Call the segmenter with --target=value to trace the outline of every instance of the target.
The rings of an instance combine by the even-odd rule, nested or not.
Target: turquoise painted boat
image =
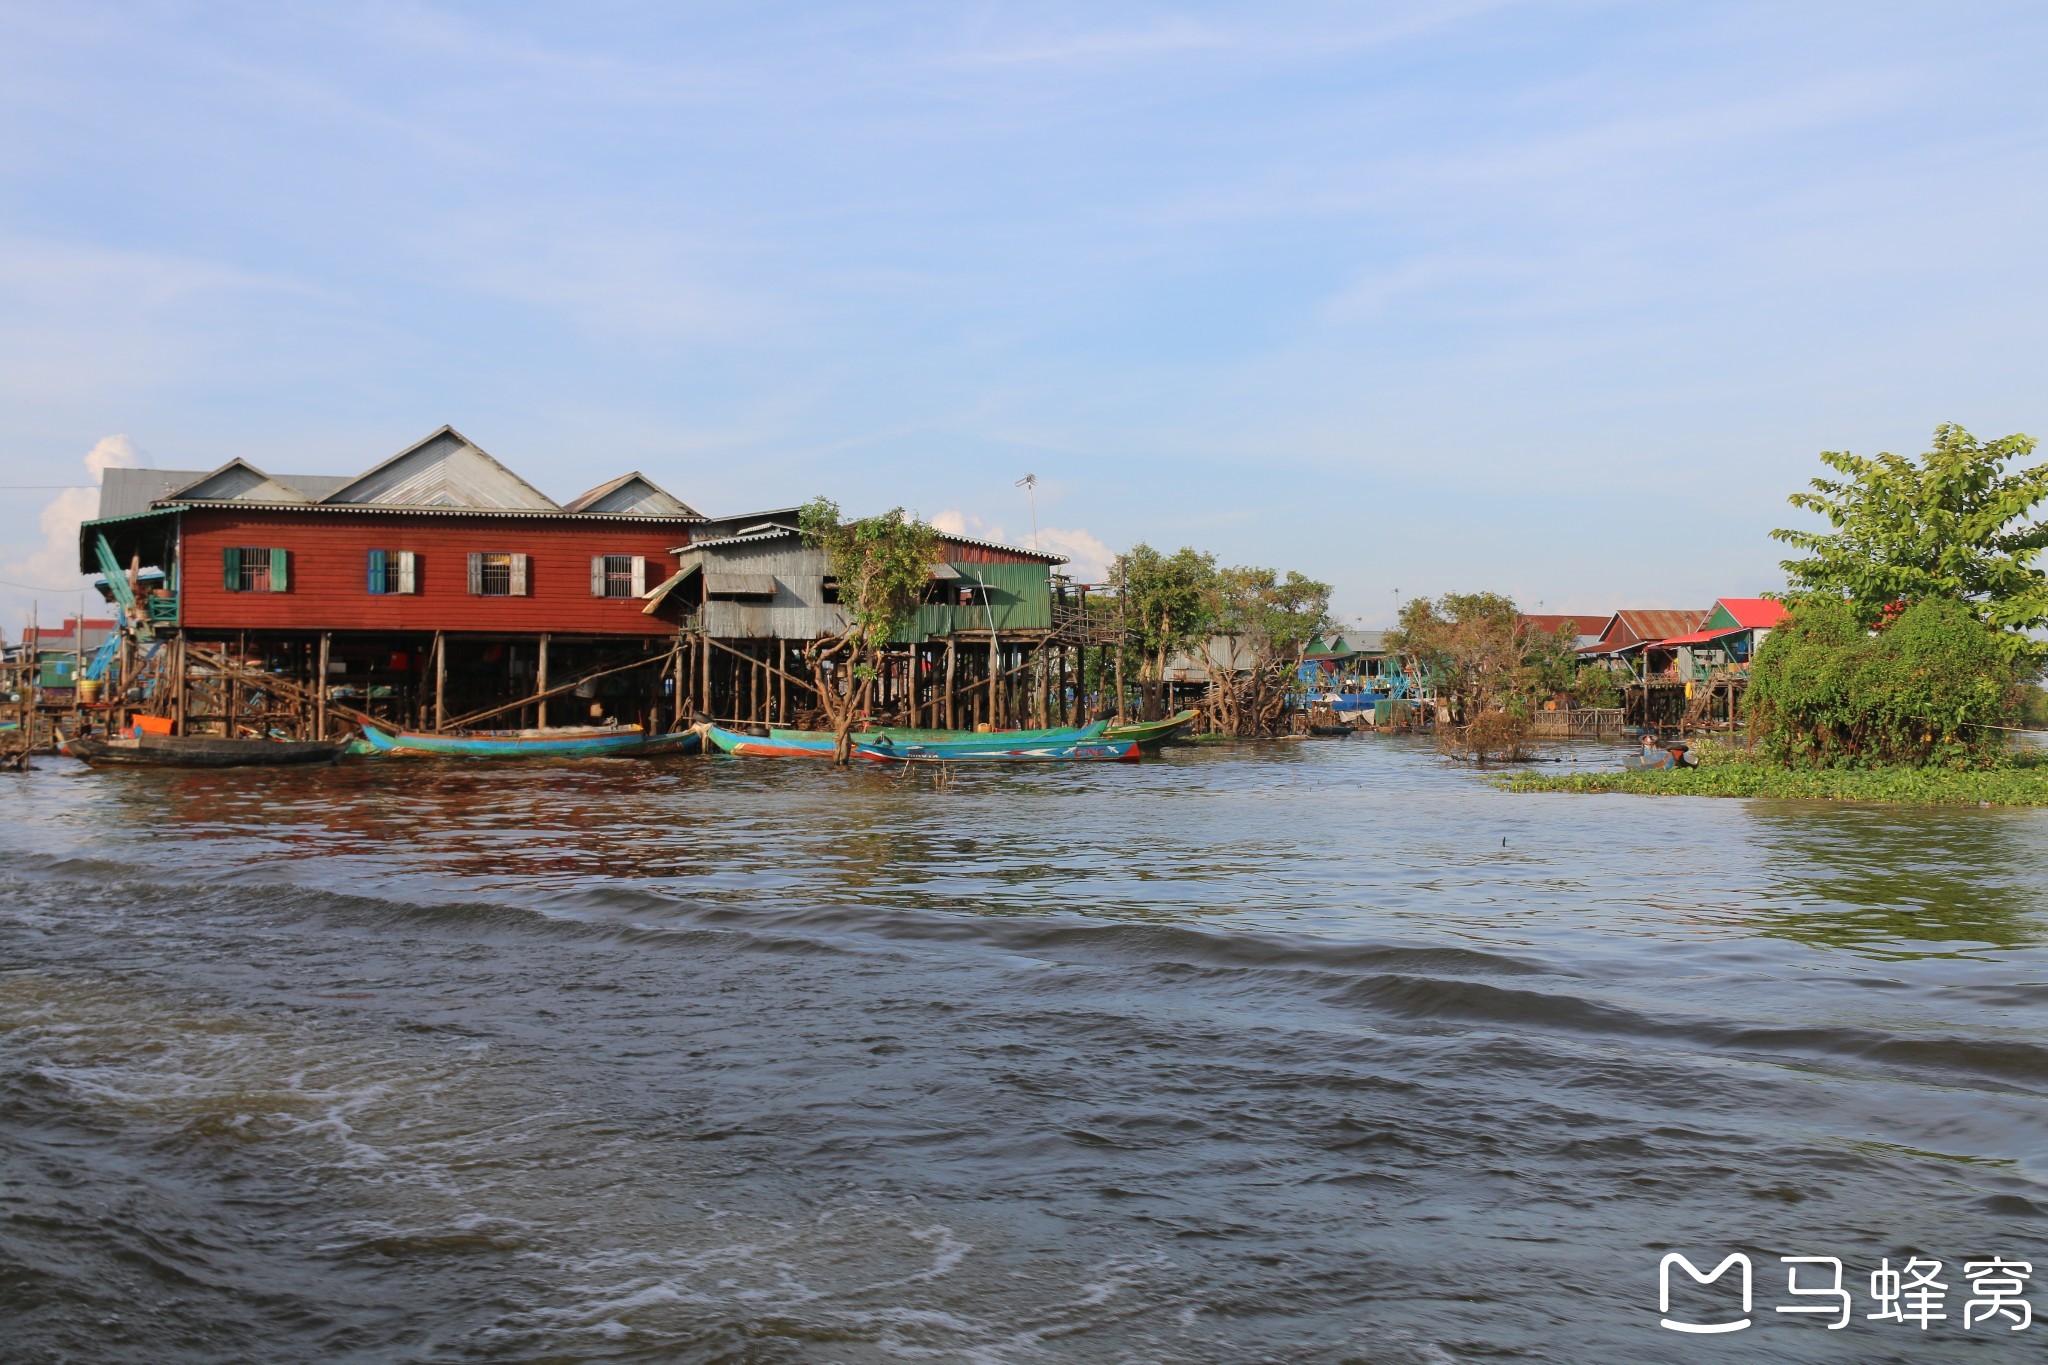
[[[650,735],[639,725],[441,733],[408,731],[387,732],[366,724],[362,740],[381,755],[505,759],[619,757],[638,757],[693,752],[701,746],[701,738],[695,729]]]
[[[957,730],[886,726],[854,732],[856,741],[895,744],[940,744],[1092,739],[1107,734],[1112,726],[1109,721],[1099,721],[1086,726],[994,731]],[[769,739],[831,742],[834,737],[831,731],[769,727]]]
[[[1030,736],[1015,732],[981,733],[968,740],[939,743],[908,740],[900,742],[886,732],[875,738],[860,734],[852,736],[854,758],[866,761],[890,763],[923,762],[1032,762],[1137,761],[1140,748],[1135,740],[1110,740],[1095,736]],[[708,724],[702,727],[709,741],[723,753],[743,757],[796,758],[830,760],[835,752],[832,736],[800,737],[791,732],[752,737]]]

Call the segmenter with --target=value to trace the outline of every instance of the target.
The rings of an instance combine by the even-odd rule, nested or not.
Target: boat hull
[[[982,734],[972,743],[880,743],[854,736],[853,758],[863,761],[885,763],[979,763],[1136,761],[1140,756],[1137,741],[1096,738],[1043,738]],[[706,725],[707,738],[722,752],[741,757],[830,760],[835,752],[832,738],[794,738],[787,734],[756,737]]]
[[[154,767],[209,768],[316,764],[336,761],[346,748],[346,741],[310,742],[195,736],[164,736],[143,732],[130,739],[79,738],[67,742],[62,751],[94,767]]]
[[[438,733],[403,731],[388,733],[366,725],[362,740],[378,753],[392,756],[501,759],[637,757],[694,752],[701,744],[700,736],[693,730],[650,735],[637,725],[557,731]]]

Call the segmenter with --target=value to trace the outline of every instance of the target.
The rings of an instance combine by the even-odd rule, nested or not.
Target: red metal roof
[[[1781,623],[1787,613],[1783,604],[1775,600],[1760,598],[1721,598],[1718,603],[1745,629],[1770,629]]]
[[[1740,633],[1740,628],[1734,629],[1706,629],[1679,636],[1669,638],[1656,642],[1659,647],[1680,646],[1704,643],[1727,635]]]

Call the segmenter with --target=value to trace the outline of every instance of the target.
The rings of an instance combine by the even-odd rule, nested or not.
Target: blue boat
[[[639,725],[439,733],[410,731],[388,732],[365,724],[362,737],[369,747],[385,755],[507,759],[615,757],[639,757],[693,752],[700,747],[701,737],[694,729],[650,735]]]
[[[857,733],[851,737],[853,758],[875,762],[1027,762],[1138,761],[1140,743],[1134,739],[1113,740],[1095,736],[1050,736],[994,732],[942,743],[894,738],[885,734],[873,740]],[[832,737],[803,737],[787,732],[763,737],[739,734],[708,723],[702,727],[710,742],[725,753],[743,757],[832,759],[835,746]]]

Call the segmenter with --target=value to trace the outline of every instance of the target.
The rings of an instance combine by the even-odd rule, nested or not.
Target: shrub
[[[1812,767],[1981,766],[2005,749],[2004,733],[1991,727],[2009,723],[2020,668],[1998,638],[1964,603],[1941,598],[1921,601],[1898,613],[1888,628],[1872,633],[1861,628],[1848,603],[1820,596],[1797,603],[1788,619],[1767,638],[1755,659],[1745,705],[1762,755],[1780,764]]]

